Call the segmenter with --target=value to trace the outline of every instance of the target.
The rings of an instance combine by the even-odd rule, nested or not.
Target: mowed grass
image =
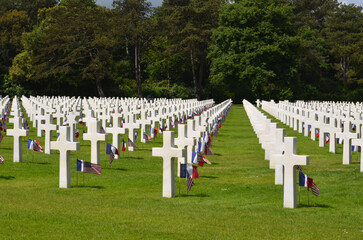
[[[51,156],[31,151],[27,154],[27,139],[23,139],[23,163],[12,163],[12,151],[13,137],[6,136],[0,146],[0,153],[5,159],[5,164],[0,166],[0,239],[363,239],[363,173],[359,172],[358,154],[353,154],[353,163],[347,166],[342,164],[342,148],[338,147],[338,154],[328,154],[328,147],[319,148],[317,143],[287,128],[286,132],[288,136],[298,136],[298,154],[310,154],[310,166],[303,166],[304,172],[313,178],[320,190],[320,196],[316,197],[310,193],[308,202],[306,189],[301,189],[301,203],[297,209],[283,209],[283,186],[274,186],[274,170],[268,169],[268,161],[264,160],[264,153],[241,105],[234,105],[221,129],[218,137],[214,138],[211,149],[216,154],[207,157],[213,164],[198,168],[200,178],[195,180],[195,185],[187,195],[185,179],[181,179],[181,195],[179,195],[179,179],[175,178],[176,188],[176,197],[171,199],[162,198],[162,158],[151,156],[151,147],[162,147],[162,137],[160,133],[156,140],[145,144],[137,142],[139,148],[134,152],[127,152],[110,165],[104,166],[105,154],[105,144],[101,142],[101,151],[102,175],[84,174],[78,174],[78,186],[76,182],[76,157],[89,161],[90,157],[90,141],[81,141],[81,151],[71,153],[72,175],[72,189],[59,189],[59,154],[55,151]],[[31,128],[30,137],[39,140],[44,147],[44,139],[36,136],[35,128]]]

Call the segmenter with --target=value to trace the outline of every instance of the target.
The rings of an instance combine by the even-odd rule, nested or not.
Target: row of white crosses
[[[291,103],[287,101],[281,101],[278,103],[272,102],[262,101],[262,108],[269,113],[294,129],[301,133],[304,132],[304,136],[309,136],[309,131],[311,128],[311,139],[316,140],[316,133],[319,132],[319,146],[324,147],[326,142],[325,138],[325,134],[329,134],[329,152],[336,153],[336,139],[338,138],[343,141],[343,164],[351,164],[351,159],[352,145],[363,147],[363,141],[362,132],[363,120],[362,116],[363,112],[363,105],[359,103],[355,104],[348,103],[320,102],[305,102],[299,101],[295,103]],[[360,171],[363,172],[363,156],[361,153],[361,158]],[[356,127],[356,132],[352,132],[352,127],[353,123]]]
[[[204,134],[207,133],[207,123],[201,121],[202,117],[198,116],[195,116],[194,119],[190,119],[187,121],[187,125],[181,124],[178,125],[178,136],[179,137],[175,138],[174,131],[165,131],[163,135],[163,148],[152,148],[152,156],[161,157],[163,158],[163,187],[162,196],[168,198],[175,197],[175,181],[174,158],[178,158],[178,175],[180,171],[179,168],[181,163],[192,163],[192,153],[197,147],[198,141],[202,141],[201,139]],[[230,100],[221,104],[220,104],[213,108],[220,110],[220,106],[222,106],[226,109],[232,105],[232,101]],[[179,147],[175,147],[176,144]]]
[[[62,97],[58,98],[54,97],[32,97],[28,98],[23,96],[22,101],[28,115],[35,123],[33,126],[38,128],[38,136],[42,136],[42,130],[44,130],[46,135],[45,152],[50,154],[52,149],[60,151],[60,179],[59,186],[62,188],[70,188],[70,151],[74,151],[79,150],[79,143],[74,142],[74,130],[79,118],[85,116],[83,120],[87,125],[88,131],[83,136],[84,140],[91,140],[91,162],[99,164],[100,160],[99,147],[100,141],[107,141],[107,134],[100,132],[101,120],[107,133],[113,134],[113,145],[119,146],[119,135],[124,134],[126,129],[128,129],[130,139],[134,142],[135,130],[140,128],[142,124],[146,125],[148,122],[137,122],[136,118],[137,114],[141,114],[152,116],[153,111],[155,118],[150,117],[150,121],[162,121],[166,118],[184,115],[200,109],[213,105],[213,100],[200,101],[192,100],[166,100],[154,101],[154,104],[149,104],[149,109],[145,109],[146,114],[142,113],[142,109],[138,110],[140,106],[148,104],[146,100],[132,99],[124,99],[124,102],[118,99],[105,99],[91,98],[87,99]],[[58,141],[52,141],[51,132],[58,129],[60,135]],[[113,120],[113,127],[106,127],[107,122],[112,118]],[[14,128],[20,130],[22,125],[20,121]],[[52,123],[53,117],[57,117],[57,125]],[[120,126],[121,118],[126,120],[122,127]],[[156,117],[156,111],[160,112],[160,116]],[[170,106],[182,106],[184,107],[174,108]],[[21,150],[18,150],[19,155],[21,156]],[[172,109],[181,111],[173,112]],[[192,110],[186,110],[189,106]],[[128,150],[134,150],[132,146]],[[16,133],[18,137],[21,133]],[[10,131],[11,135],[14,132]],[[63,126],[65,124],[70,126]]]
[[[8,95],[4,97],[0,97],[0,119],[4,118],[6,114],[7,107],[10,102],[10,99]]]
[[[275,184],[284,184],[284,199],[283,204],[284,208],[297,208],[296,171],[296,165],[309,165],[310,160],[309,156],[301,155],[296,155],[296,137],[285,137],[285,129],[279,129],[277,123],[272,123],[270,119],[269,119],[250,103],[246,100],[243,100],[243,104],[252,126],[262,146],[265,150],[265,159],[270,161],[269,167],[275,170]]]
[[[21,106],[16,96],[13,100],[12,105],[12,114],[14,117],[9,119],[10,122],[13,123],[13,129],[8,129],[7,134],[7,135],[12,136],[13,136],[14,140],[13,149],[13,162],[22,162],[22,137],[28,136],[29,132],[28,130],[22,128],[23,124],[24,118],[22,118],[22,111]]]

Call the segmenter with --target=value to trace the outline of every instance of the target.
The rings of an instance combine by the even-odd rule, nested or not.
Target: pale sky
[[[363,0],[337,0],[340,2],[344,3],[349,4],[353,3],[358,6],[358,5],[363,7]],[[112,6],[113,0],[97,0],[97,4],[111,8]],[[153,7],[155,7],[160,6],[163,0],[148,0],[152,3]]]

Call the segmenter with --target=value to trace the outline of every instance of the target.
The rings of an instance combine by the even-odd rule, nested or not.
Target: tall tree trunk
[[[135,50],[135,76],[137,85],[137,89],[139,98],[143,97],[142,96],[141,76],[141,57],[140,46],[137,44],[136,43]]]
[[[201,96],[202,88],[203,79],[204,75],[204,63],[203,59],[200,59],[199,74],[199,80],[198,84],[199,96]]]
[[[199,100],[200,100],[198,85],[195,69],[195,63],[194,58],[193,51],[194,50],[190,49],[190,57],[192,69],[193,80],[194,84],[195,97]]]
[[[348,73],[349,63],[349,57],[342,56],[344,57],[341,57],[340,63],[341,69],[343,73],[343,81],[345,89],[347,86],[348,80],[347,71]]]
[[[97,74],[96,72],[94,75],[95,77],[97,90],[100,97],[105,97],[105,95],[102,88],[101,83],[101,82],[100,78],[96,76]]]

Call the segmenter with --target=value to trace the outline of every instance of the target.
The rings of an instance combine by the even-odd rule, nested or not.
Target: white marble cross
[[[144,139],[143,134],[145,131],[146,133],[146,125],[150,124],[151,122],[147,117],[147,109],[144,109],[144,106],[141,110],[141,116],[140,120],[137,120],[137,124],[138,122],[141,126],[140,136],[141,134],[142,138],[141,136],[141,142],[144,143],[146,142],[146,139]]]
[[[100,125],[101,127],[100,121],[93,118],[94,119],[89,119],[87,122],[87,133],[83,133],[83,139],[91,141],[91,163],[100,164],[100,141],[106,141],[107,139],[107,134],[102,133],[98,132],[100,131]]]
[[[112,127],[107,127],[106,129],[106,133],[108,133],[112,134],[112,145],[116,147],[119,151],[120,149],[120,134],[124,134],[125,133],[125,129],[121,127],[121,116],[117,115],[112,115],[113,123]],[[118,155],[113,156],[117,159],[118,157]]]
[[[35,118],[37,130],[37,135],[38,137],[42,137],[43,135],[43,133],[40,127],[41,123],[45,120],[44,109],[40,107],[38,107],[38,112]]]
[[[296,208],[297,206],[296,176],[296,172],[295,165],[309,165],[309,156],[301,155],[296,155],[296,137],[285,137],[284,141],[286,146],[284,154],[275,154],[271,155],[271,161],[276,165],[278,164],[283,165],[284,179],[284,208]]]
[[[129,122],[124,124],[123,125],[125,129],[128,129],[128,136],[130,140],[134,143],[135,143],[135,131],[136,129],[140,129],[140,123],[136,123],[136,114],[130,114],[129,118]],[[128,146],[128,150],[130,151],[134,151],[135,149],[135,147],[133,146]],[[144,136],[142,132],[140,137]]]
[[[79,113],[71,112],[67,115],[67,123],[68,123],[70,127],[71,141],[74,142],[75,140],[75,131],[76,125],[78,122],[79,117]]]
[[[191,163],[192,161],[192,153],[194,150],[195,145],[196,147],[196,142],[195,138],[188,138],[187,135],[187,125],[183,124],[179,124],[178,127],[178,136],[175,140],[175,145],[179,146],[178,147],[178,149],[184,149],[186,146],[187,148],[186,156],[178,158],[178,176],[180,176],[180,164],[183,163],[181,164]]]
[[[20,114],[16,114],[14,118],[10,118],[9,121],[12,123],[14,123],[14,128],[12,129],[8,129],[7,131],[7,135],[12,136],[14,137],[13,154],[13,162],[22,162],[22,137],[24,136],[28,136],[29,134],[29,130],[26,130],[22,129],[22,125],[23,119],[18,116]]]
[[[51,154],[50,143],[50,142],[52,138],[52,133],[51,131],[57,130],[57,125],[53,124],[53,118],[52,114],[46,114],[45,117],[45,123],[40,123],[39,127],[40,129],[45,131],[45,144],[44,153],[47,154]]]
[[[158,156],[163,158],[163,197],[171,198],[175,196],[175,180],[174,161],[173,157],[181,157],[185,156],[185,149],[178,149],[174,147],[174,131],[164,131],[163,136],[163,148],[152,148],[152,156]]]
[[[354,133],[350,132],[351,127],[351,123],[347,118],[344,123],[344,131],[342,132],[336,133],[336,137],[344,139],[343,140],[343,164],[348,165],[351,163],[351,139],[356,138],[357,138],[357,133]]]
[[[363,138],[361,135],[361,138],[357,139],[352,139],[352,145],[360,146],[362,151],[363,147]],[[360,164],[360,172],[363,172],[363,155],[361,151]]]
[[[59,179],[59,187],[62,188],[70,188],[71,186],[71,180],[70,157],[70,151],[78,151],[80,148],[80,143],[78,142],[71,142],[70,139],[70,128],[67,126],[60,126],[60,136],[59,141],[51,141],[50,145],[50,149],[55,150],[59,150],[60,154],[60,158]]]

